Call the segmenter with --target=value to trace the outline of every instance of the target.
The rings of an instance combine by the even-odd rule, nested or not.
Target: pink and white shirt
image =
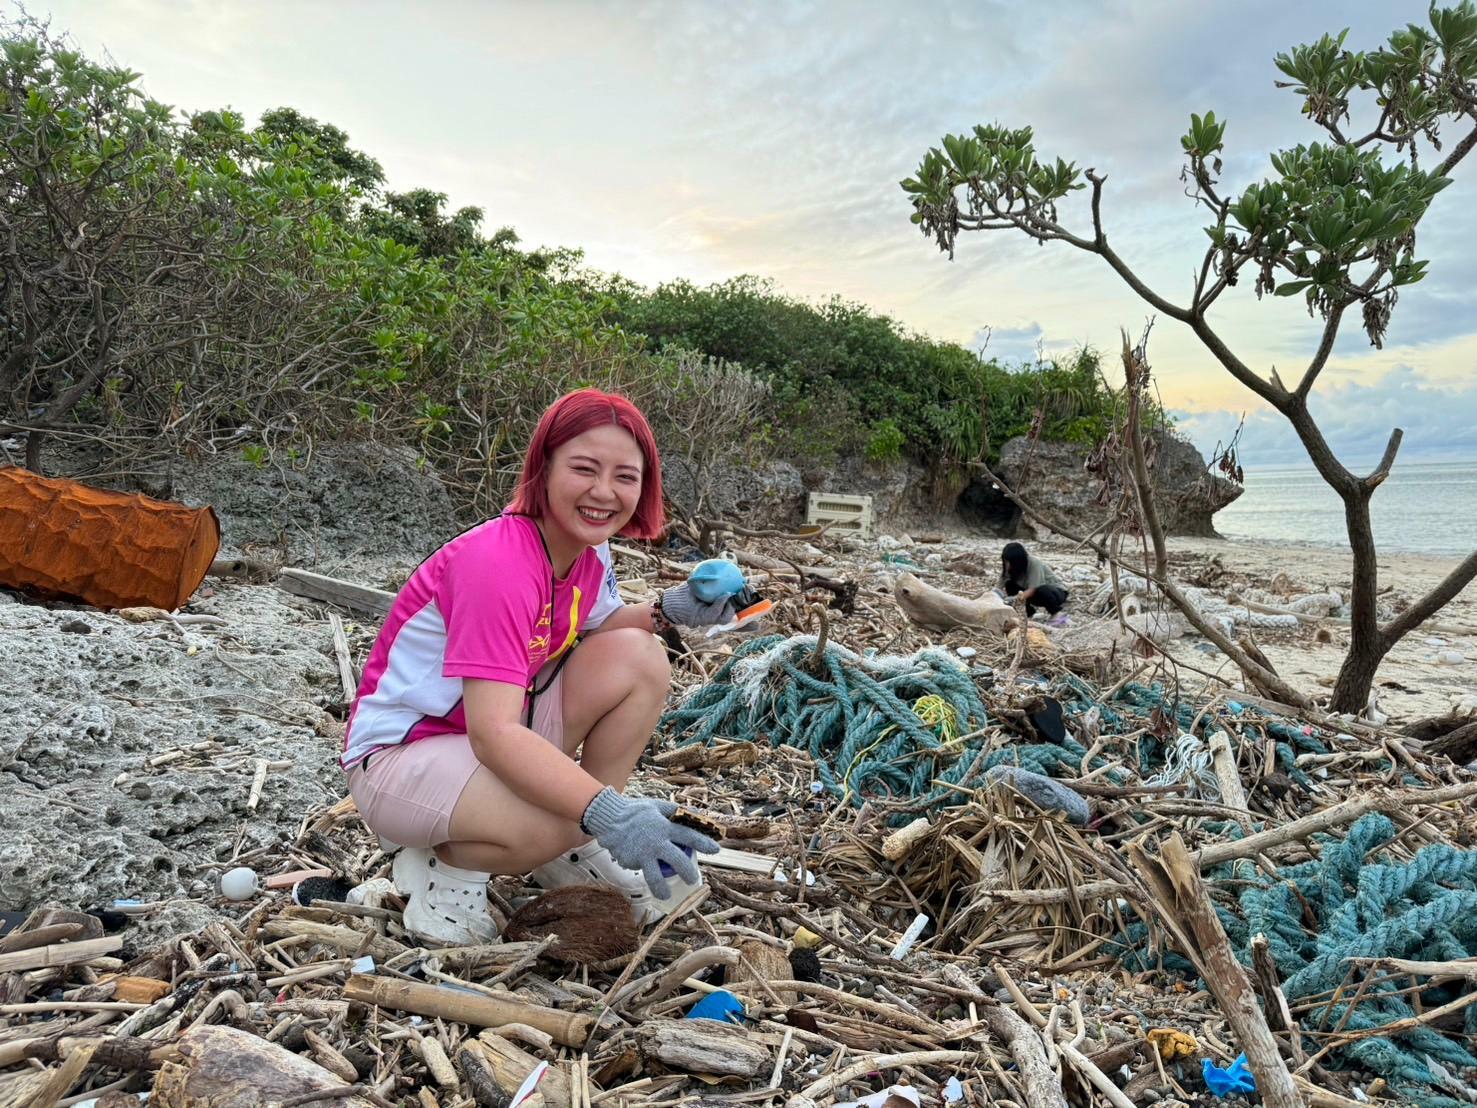
[[[564,579],[555,578],[539,530],[531,517],[503,515],[483,523],[448,542],[423,562],[397,594],[369,656],[349,719],[341,763],[346,770],[378,748],[443,734],[466,733],[461,679],[475,678],[529,687],[540,668],[572,647],[577,635],[594,629],[622,605],[607,543],[582,552]]]

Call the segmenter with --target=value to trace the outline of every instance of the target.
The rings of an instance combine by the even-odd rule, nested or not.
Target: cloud
[[[1349,381],[1313,394],[1309,407],[1335,454],[1350,468],[1369,469],[1380,459],[1392,430],[1399,426],[1404,432],[1399,458],[1409,460],[1463,459],[1477,456],[1477,383],[1456,385],[1434,384],[1408,366],[1398,366],[1371,382]],[[1306,453],[1284,416],[1264,408],[1247,412],[1238,450],[1245,466],[1308,464]],[[1179,428],[1206,455],[1230,440],[1243,413],[1226,409],[1193,413],[1175,412]]]
[[[980,351],[988,358],[1010,365],[1033,362],[1040,356],[1050,357],[1054,353],[1069,351],[1075,344],[1068,340],[1048,339],[1040,322],[1033,321],[1020,326],[1006,327],[987,325],[979,328],[964,345],[971,350]]]

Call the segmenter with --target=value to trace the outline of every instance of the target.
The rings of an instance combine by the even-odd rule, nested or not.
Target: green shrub
[[[889,418],[876,421],[870,429],[870,434],[865,450],[865,455],[869,461],[882,463],[900,460],[902,456],[902,449],[906,442],[906,437],[895,421]]]

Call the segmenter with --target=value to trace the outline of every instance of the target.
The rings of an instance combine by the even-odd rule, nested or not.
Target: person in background
[[[1056,616],[1066,604],[1069,594],[1047,564],[1029,553],[1020,542],[1010,542],[1002,550],[1002,572],[998,588],[1007,597],[1025,601],[1028,618],[1034,615],[1038,607],[1043,608],[1051,615]]]
[[[457,946],[488,942],[498,933],[485,896],[490,875],[529,873],[543,888],[605,882],[625,892],[643,923],[659,917],[701,884],[693,853],[714,853],[717,843],[672,819],[676,806],[668,801],[624,795],[625,786],[650,739],[670,689],[670,670],[659,632],[673,623],[704,627],[733,617],[731,600],[704,603],[684,584],[668,589],[655,602],[629,605],[620,598],[608,543],[614,535],[653,539],[665,529],[658,451],[645,416],[625,397],[586,389],[564,395],[544,412],[528,446],[515,498],[503,513],[449,541],[423,562],[396,596],[368,659],[349,720],[341,762],[361,816],[372,831],[401,848],[392,867],[395,885],[408,899],[404,925],[418,937]]]

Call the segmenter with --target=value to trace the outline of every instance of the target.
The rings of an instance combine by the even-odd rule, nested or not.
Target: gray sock
[[[1008,765],[998,765],[985,772],[988,781],[1002,781],[1009,784],[1019,793],[1046,811],[1059,811],[1065,814],[1069,821],[1080,826],[1088,824],[1090,817],[1090,808],[1087,800],[1068,785],[1037,773]]]

